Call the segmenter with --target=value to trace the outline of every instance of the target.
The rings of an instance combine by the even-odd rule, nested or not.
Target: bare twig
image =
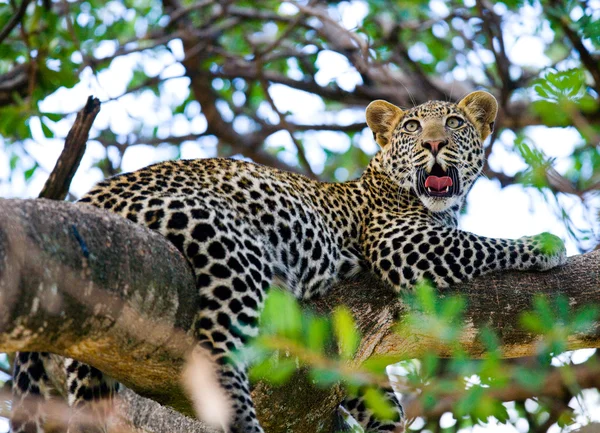
[[[45,184],[39,196],[42,198],[49,198],[57,200],[62,200],[67,195],[71,181],[78,167],[85,150],[89,132],[94,120],[100,109],[100,101],[90,95],[84,108],[79,112],[73,125],[66,138],[63,151],[60,156],[54,169]]]

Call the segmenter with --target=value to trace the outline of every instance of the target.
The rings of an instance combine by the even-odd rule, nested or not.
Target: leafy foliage
[[[524,331],[534,333],[539,340],[537,356],[520,362],[503,359],[497,334],[484,327],[477,337],[486,352],[479,361],[468,357],[459,342],[468,329],[462,318],[465,306],[464,298],[456,296],[441,297],[430,285],[421,284],[412,295],[403,296],[409,311],[397,332],[407,335],[418,334],[420,339],[447,342],[454,356],[444,360],[431,351],[420,359],[402,360],[390,357],[371,357],[361,366],[347,361],[355,346],[347,342],[360,339],[353,319],[345,309],[335,309],[329,319],[317,316],[309,311],[300,312],[300,307],[292,296],[277,290],[272,290],[261,320],[265,324],[277,323],[277,326],[265,326],[260,336],[243,355],[253,360],[252,377],[280,384],[299,367],[310,367],[312,379],[318,384],[327,387],[341,380],[352,394],[362,388],[368,407],[382,416],[389,415],[390,407],[378,387],[387,384],[386,365],[394,388],[417,399],[404,404],[408,414],[426,416],[425,423],[420,429],[436,429],[442,415],[450,411],[456,420],[455,429],[488,423],[492,419],[499,423],[516,425],[520,417],[526,417],[532,431],[544,426],[550,418],[562,428],[576,423],[576,415],[571,407],[564,405],[557,413],[555,380],[561,382],[567,396],[582,396],[576,376],[584,367],[593,372],[600,369],[597,357],[593,356],[580,366],[559,360],[565,350],[569,336],[589,330],[597,321],[600,312],[595,306],[572,311],[566,298],[560,296],[553,300],[536,297],[531,310],[521,314],[520,324]],[[514,403],[507,403],[506,396],[523,396]],[[291,320],[281,321],[282,312],[290,312]]]

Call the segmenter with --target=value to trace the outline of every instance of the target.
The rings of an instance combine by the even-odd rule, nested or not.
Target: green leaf
[[[540,243],[540,248],[543,253],[549,255],[554,255],[565,249],[564,243],[559,237],[547,232],[545,232],[536,236]]]
[[[436,300],[435,291],[432,285],[426,282],[421,282],[416,286],[415,291],[417,299],[418,305],[422,310],[424,312],[428,314],[435,314],[436,310]]]
[[[279,359],[275,356],[273,356],[251,367],[250,372],[250,377],[254,380],[265,380],[276,385],[280,385],[289,379],[296,369],[296,363],[293,359],[285,358]]]
[[[483,394],[482,387],[476,386],[468,390],[468,391],[458,402],[456,406],[456,411],[458,415],[462,416],[470,414],[474,411]]]
[[[599,315],[599,309],[594,306],[590,306],[580,309],[582,310],[578,311],[571,323],[574,332],[585,332],[589,330],[594,327]]]
[[[38,168],[39,167],[38,163],[35,163],[33,166],[24,172],[24,176],[26,181],[30,180],[30,179]]]
[[[521,385],[525,387],[534,391],[540,390],[544,383],[546,376],[547,372],[544,370],[540,370],[532,369],[524,367],[517,367],[514,376],[517,382]]]
[[[306,346],[312,351],[316,353],[323,353],[324,351],[328,335],[328,325],[327,320],[319,317],[311,317],[308,323],[305,341],[306,341]]]
[[[368,359],[362,364],[362,368],[370,372],[377,374],[385,374],[387,366],[389,366],[398,363],[399,360],[397,356],[375,356]]]
[[[267,298],[261,318],[261,323],[263,323],[263,331],[281,335],[292,338],[296,338],[300,335],[302,324],[302,314],[297,301],[291,293],[276,289],[271,289]]]
[[[442,302],[441,312],[440,317],[449,322],[453,322],[461,317],[463,311],[466,306],[466,300],[459,296],[451,296]]]
[[[41,120],[41,127],[45,137],[48,138],[53,138],[54,136],[54,132],[46,125],[46,121],[43,117]]]
[[[569,426],[575,423],[576,422],[575,415],[575,414],[571,412],[566,411],[562,413],[561,413],[557,421],[557,423],[560,428],[564,428]]]
[[[335,309],[333,313],[333,320],[334,330],[342,357],[346,359],[352,358],[357,348],[360,341],[360,335],[358,331],[354,320],[351,313],[347,308],[342,306]]]
[[[364,394],[364,399],[366,404],[368,408],[372,410],[376,417],[380,419],[393,419],[396,413],[394,408],[389,400],[383,393],[380,389],[376,388],[368,388]]]
[[[335,383],[339,382],[342,378],[341,373],[335,370],[318,368],[313,368],[310,372],[310,377],[314,380],[317,385],[325,387],[330,386]]]
[[[526,312],[521,315],[520,320],[521,325],[524,329],[532,332],[538,334],[542,334],[548,330],[543,326],[543,325],[535,313],[531,312]]]
[[[41,112],[40,111],[40,115],[47,118],[52,121],[55,122],[57,122],[63,119],[64,117],[64,115],[59,113]]]
[[[439,358],[435,354],[431,353],[426,353],[422,359],[421,370],[421,375],[426,378],[435,377],[439,364]]]
[[[497,335],[493,330],[486,326],[486,327],[482,328],[479,334],[479,338],[484,345],[488,352],[492,352],[496,351],[500,347],[500,343]]]
[[[16,169],[18,163],[20,158],[19,157],[16,153],[13,153],[10,158],[9,162],[9,166],[11,170],[12,171]]]

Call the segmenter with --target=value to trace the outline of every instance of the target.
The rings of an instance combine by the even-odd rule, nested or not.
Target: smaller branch
[[[157,86],[170,80],[182,78],[186,78],[186,75],[180,75],[161,78],[160,75],[166,68],[173,64],[168,64],[157,76],[149,77],[141,83],[126,90],[126,91],[119,95],[107,98],[102,101],[104,103],[111,101],[116,101],[122,98],[127,95],[132,94],[145,89]],[[143,120],[136,116],[132,116],[130,113],[130,116],[134,118],[139,120]]]
[[[297,124],[288,122],[291,129],[298,131],[327,131],[350,132],[357,132],[362,130],[367,127],[366,122],[359,122],[346,125],[330,124]]]
[[[90,129],[100,109],[100,101],[90,95],[84,108],[79,112],[75,121],[65,140],[64,149],[60,156],[54,169],[45,184],[39,196],[42,198],[51,198],[57,200],[62,200],[67,195],[70,184],[85,151]]]
[[[163,138],[157,137],[140,137],[136,140],[127,142],[118,146],[126,147],[138,145],[142,144],[150,146],[157,146],[163,143],[169,143],[177,145],[187,141],[192,141],[204,137],[212,135],[206,132],[195,134],[188,134],[180,136],[171,136]],[[98,137],[93,140],[100,142],[105,147],[118,144],[113,141],[109,141],[101,137]]]
[[[0,44],[4,40],[17,25],[22,19],[31,0],[22,0],[21,4],[18,9],[8,22],[0,32]]]
[[[34,98],[32,97],[37,84],[37,74],[39,67],[39,62],[45,58],[47,54],[47,48],[42,48],[38,51],[33,48],[31,42],[31,35],[22,24],[19,28],[22,41],[26,47],[27,62],[29,65],[28,73],[29,77],[28,83],[27,94],[28,104],[31,109],[34,105]],[[37,52],[34,57],[33,54],[36,50]]]
[[[23,97],[27,94],[28,84],[31,78],[29,74],[30,68],[34,67],[29,63],[25,63],[14,67],[13,69],[4,74],[0,75],[0,106],[3,106],[11,104],[15,102],[15,95]]]
[[[582,364],[555,368],[549,373],[540,389],[526,387],[514,381],[506,386],[495,390],[491,390],[486,394],[495,400],[504,402],[513,401],[524,401],[529,398],[537,397],[546,398],[555,401],[568,397],[567,401],[581,389],[600,387],[600,368],[596,359],[594,358]],[[440,397],[436,405],[430,408],[425,408],[422,401],[417,397],[406,402],[404,407],[408,419],[423,416],[428,418],[438,417],[447,412],[453,413],[453,409],[465,392],[465,390],[459,390],[444,397]]]
[[[248,20],[273,21],[288,23],[294,23],[296,16],[291,16],[282,15],[266,10],[262,10],[254,8],[245,8],[232,5],[227,8],[228,15],[235,16]],[[317,30],[305,21],[301,20],[297,24],[310,30]]]
[[[410,70],[415,81],[418,85],[426,93],[428,98],[435,99],[441,99],[443,94],[438,87],[434,85],[423,69],[420,63],[411,59],[408,53],[408,50],[401,37],[401,33],[404,26],[398,23],[385,40],[390,46],[395,47],[392,53],[392,59],[403,66],[404,71]]]
[[[579,55],[580,59],[583,64],[593,77],[595,84],[594,89],[600,94],[600,62],[596,61],[592,56],[583,43],[582,40],[572,28],[567,14],[557,15],[554,11],[549,10],[548,14],[557,22]],[[553,1],[552,3],[554,7],[561,7],[559,2]]]
[[[170,13],[170,20],[169,25],[172,25],[182,18],[187,16],[190,12],[202,9],[215,3],[214,0],[202,0],[187,6],[176,9]]]
[[[484,170],[489,169],[488,165],[488,161],[490,156],[492,153],[493,149],[493,145],[495,144],[498,133],[498,128],[494,128],[491,135],[490,139],[489,144],[484,150]]]
[[[71,16],[71,12],[69,4],[67,0],[61,0],[63,7],[63,16],[65,20],[68,32],[74,45],[79,53],[82,54],[83,52],[81,48],[81,43],[79,39],[76,34],[73,21]]]
[[[84,56],[84,60],[79,68],[81,70],[88,66],[92,67],[94,69],[98,66],[104,63],[108,63],[118,57],[154,49],[161,46],[165,46],[171,41],[175,39],[182,38],[186,36],[183,32],[173,32],[165,35],[158,31],[155,31],[143,37],[120,44],[120,45],[113,54],[101,58],[97,58],[92,56]]]
[[[569,103],[564,105],[563,108],[568,114],[572,121],[574,126],[578,129],[581,134],[586,141],[586,145],[592,147],[600,145],[600,133],[596,132],[595,128],[585,117],[580,110],[575,107],[574,104]]]
[[[289,23],[287,27],[277,39],[263,49],[256,53],[256,59],[262,59],[267,54],[271,52],[281,44],[297,27],[300,22],[305,18],[305,13],[299,12],[293,20]]]
[[[577,189],[570,181],[555,170],[555,169],[551,167],[546,170],[546,177],[547,187],[551,190],[553,194],[560,193],[574,195],[582,199],[584,194],[593,189],[589,187],[584,190]],[[495,171],[491,169],[486,160],[482,173],[487,179],[495,179],[499,181],[502,188],[519,183],[518,177]]]
[[[186,37],[192,42],[196,41],[195,44],[185,49],[185,54],[183,64],[189,58],[194,58],[201,54],[204,56],[214,50],[214,45],[210,45],[207,41],[212,41],[219,37],[224,31],[236,27],[240,24],[240,20],[237,18],[227,18],[209,27],[205,27],[194,32],[194,34]]]
[[[286,129],[297,150],[299,160],[302,166],[306,171],[309,177],[316,179],[318,178],[313,171],[307,158],[303,144],[294,135],[292,129],[286,119],[284,114],[281,113],[276,106],[269,92],[269,86],[266,80],[263,77],[260,81],[266,99],[279,118],[279,125]]]
[[[492,73],[490,69],[485,63],[481,57],[480,53],[474,42],[473,38],[466,35],[462,29],[454,29],[460,36],[464,43],[466,47],[468,47],[470,51],[476,55],[482,65],[482,69],[489,83],[489,86],[493,86],[496,80]]]
[[[321,5],[313,7],[310,5],[299,5],[295,5],[304,13],[317,19],[321,22],[321,26],[315,29],[318,34],[327,42],[328,48],[337,52],[346,57],[351,65],[356,69],[365,84],[393,82],[388,70],[371,62],[371,57],[368,44],[361,36],[348,30],[337,21],[330,17],[326,8]]]
[[[213,136],[213,134],[206,132],[194,133],[178,136],[158,137],[139,137],[135,140],[124,143],[123,146],[146,145],[153,146],[157,146],[163,143],[168,143],[177,145],[187,141],[194,141],[207,136]],[[368,126],[365,122],[352,123],[347,125],[327,124],[297,124],[288,122],[289,131],[324,131],[347,132],[356,132],[361,131]],[[261,131],[265,137],[281,130],[277,125],[265,124]],[[118,145],[112,140],[108,140],[100,136],[93,139],[105,147],[112,145]],[[263,119],[254,119],[258,121]]]
[[[476,0],[477,7],[482,23],[483,29],[489,40],[490,49],[494,55],[496,62],[498,72],[502,83],[500,97],[500,106],[505,107],[511,92],[514,88],[514,83],[510,77],[509,68],[510,62],[506,54],[501,26],[501,21],[495,13],[491,4],[484,0]],[[498,42],[498,50],[494,46],[494,37]]]
[[[264,78],[271,82],[285,85],[292,88],[316,94],[321,97],[332,100],[339,101],[343,101],[347,104],[357,104],[364,105],[368,98],[359,94],[341,89],[336,85],[332,85],[325,87],[321,86],[311,77],[307,77],[301,80],[291,78],[286,75],[271,71],[263,71]],[[215,72],[210,72],[213,77],[229,79],[238,78],[252,79],[257,80],[259,74],[255,65],[251,63],[245,62],[241,60],[238,62],[228,62]],[[386,98],[382,94],[380,98]]]

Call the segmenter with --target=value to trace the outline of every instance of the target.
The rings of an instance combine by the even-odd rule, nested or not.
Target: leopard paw
[[[545,232],[540,234],[526,238],[528,242],[532,247],[532,268],[544,271],[565,264],[567,260],[565,244],[558,236]]]

